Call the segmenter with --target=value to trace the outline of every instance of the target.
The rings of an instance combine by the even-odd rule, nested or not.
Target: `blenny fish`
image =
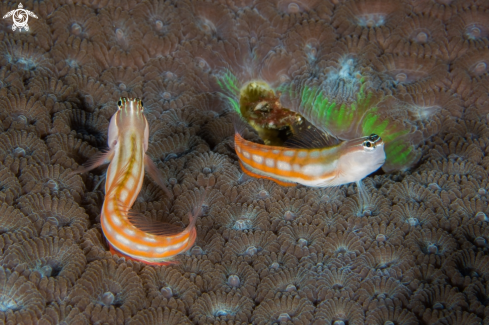
[[[235,138],[235,149],[240,161],[241,166],[244,172],[252,177],[270,179],[283,186],[294,186],[300,184],[312,187],[325,187],[336,186],[353,182],[358,183],[364,178],[381,167],[386,159],[383,140],[376,134],[342,142],[329,146],[324,141],[324,147],[316,148],[306,148],[307,144],[302,148],[292,148],[259,144],[244,139],[236,127]],[[311,143],[316,141],[308,141]]]
[[[179,227],[148,219],[144,216],[130,211],[142,187],[145,170],[156,183],[164,189],[167,195],[172,195],[165,185],[163,177],[146,152],[148,148],[149,126],[143,111],[143,102],[139,99],[121,98],[118,102],[118,111],[111,117],[108,133],[108,142],[109,150],[96,156],[87,163],[85,167],[79,169],[75,172],[85,172],[103,164],[110,163],[107,170],[105,188],[105,198],[101,214],[101,223],[104,234],[110,246],[111,252],[120,256],[148,264],[159,265],[169,265],[168,259],[191,248],[195,242],[196,234],[195,223],[200,211],[194,211],[190,213],[188,226],[183,230]]]

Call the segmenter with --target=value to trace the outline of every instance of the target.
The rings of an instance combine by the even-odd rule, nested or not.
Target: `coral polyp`
[[[0,2],[0,43],[0,324],[217,324],[408,325],[489,324],[489,0],[29,0]],[[116,256],[107,241],[123,243],[127,251],[173,251],[176,246],[167,242],[153,244],[154,236],[178,233],[192,224],[191,247],[163,265],[147,265],[148,260],[132,260],[133,255]],[[141,102],[134,114],[146,117],[147,126],[133,126],[134,119],[117,120],[126,109],[120,96]],[[106,230],[105,215],[117,215],[128,197],[134,204]],[[33,13],[23,27],[17,26],[26,11]],[[77,175],[96,160],[100,167]],[[133,232],[139,225],[145,232]]]

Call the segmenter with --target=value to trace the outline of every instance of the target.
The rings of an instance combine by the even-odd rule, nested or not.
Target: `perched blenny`
[[[101,223],[103,231],[113,253],[131,259],[154,265],[166,265],[168,259],[191,248],[195,241],[196,235],[195,223],[200,211],[194,211],[189,218],[189,223],[186,229],[149,219],[142,215],[130,211],[142,187],[145,171],[164,189],[167,195],[171,195],[164,184],[163,177],[149,157],[145,153],[148,147],[149,127],[143,111],[143,104],[140,99],[121,98],[118,103],[118,110],[112,117],[109,125],[108,136],[108,142],[109,150],[91,159],[85,167],[75,172],[85,172],[103,164],[110,163],[106,173],[105,198],[101,214]]]
[[[328,145],[324,142],[325,147],[315,148],[291,148],[275,146],[270,146],[259,144],[245,140],[237,130],[235,136],[235,148],[242,168],[245,173],[253,177],[270,179],[283,186],[293,186],[297,183],[313,187],[325,187],[336,186],[353,182],[358,182],[381,167],[385,161],[384,143],[382,139],[376,134],[356,139],[341,142],[335,145]]]

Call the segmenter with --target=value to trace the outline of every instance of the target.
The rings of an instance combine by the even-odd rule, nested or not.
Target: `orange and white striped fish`
[[[145,170],[165,191],[167,195],[171,195],[169,191],[164,184],[163,177],[149,157],[145,153],[148,147],[149,127],[143,112],[143,104],[139,98],[133,99],[121,98],[118,103],[119,110],[112,116],[109,126],[108,135],[108,142],[109,150],[91,160],[87,166],[76,171],[81,172],[87,171],[106,163],[110,163],[106,172],[105,197],[101,215],[101,223],[104,235],[108,241],[113,253],[131,259],[154,265],[169,265],[168,259],[191,248],[196,240],[196,234],[195,223],[200,211],[194,211],[189,217],[189,223],[186,229],[160,222],[149,220],[144,216],[130,211],[142,187]]]
[[[325,187],[336,186],[353,182],[358,182],[381,167],[385,161],[384,143],[380,136],[373,134],[369,136],[342,142],[336,145],[310,149],[302,148],[291,148],[258,144],[244,139],[239,131],[235,131],[235,149],[240,161],[241,166],[244,172],[252,177],[270,179],[283,186],[294,186],[300,184],[312,187]]]

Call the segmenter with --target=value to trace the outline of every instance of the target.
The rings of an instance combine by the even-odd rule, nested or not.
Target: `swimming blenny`
[[[137,198],[142,186],[145,171],[170,195],[164,184],[162,176],[152,161],[145,153],[148,147],[149,129],[148,123],[144,115],[143,104],[140,99],[121,98],[118,103],[119,110],[112,116],[109,127],[108,136],[109,151],[96,157],[85,167],[75,172],[82,172],[90,170],[105,163],[110,163],[107,172],[105,188],[105,198],[101,215],[101,221],[103,232],[109,243],[112,253],[148,264],[161,265],[169,264],[168,259],[191,248],[196,238],[195,222],[200,212],[197,208],[190,214],[188,226],[184,230],[176,226],[148,219],[143,215],[129,211]]]
[[[293,186],[297,183],[314,187],[325,187],[336,186],[353,182],[358,182],[381,167],[385,161],[384,143],[380,136],[373,134],[369,136],[341,142],[335,145],[328,145],[327,141],[302,141],[298,148],[291,148],[275,146],[270,146],[259,144],[245,140],[240,133],[236,127],[235,138],[235,147],[242,168],[245,173],[253,177],[270,179],[284,186]],[[318,148],[307,148],[314,143]]]

